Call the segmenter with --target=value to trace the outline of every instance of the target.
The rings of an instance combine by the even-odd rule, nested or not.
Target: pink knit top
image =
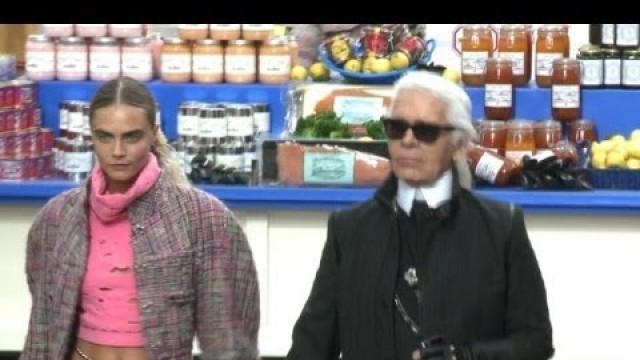
[[[97,165],[91,176],[91,191],[89,197],[90,210],[89,214],[90,242],[86,271],[82,287],[81,307],[78,337],[89,342],[108,346],[141,347],[145,345],[140,320],[140,313],[138,305],[131,233],[131,225],[127,216],[127,209],[130,204],[149,190],[157,180],[161,172],[155,156],[151,154],[149,160],[132,186],[124,193],[107,193],[103,170]]]

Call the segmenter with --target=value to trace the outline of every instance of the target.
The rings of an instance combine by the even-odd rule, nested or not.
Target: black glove
[[[439,339],[433,339],[429,340],[425,347],[420,347],[420,358],[423,360],[473,360],[471,352],[469,348],[464,346],[459,346],[445,343],[440,337]]]

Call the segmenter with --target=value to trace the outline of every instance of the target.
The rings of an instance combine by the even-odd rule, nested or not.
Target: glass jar
[[[107,24],[75,24],[75,31],[77,36],[91,38],[107,36]]]
[[[505,157],[510,159],[520,166],[522,159],[525,155],[530,156],[534,154],[536,148],[533,125],[530,121],[524,120],[516,120],[508,122],[507,134],[505,146]]]
[[[472,24],[470,25],[464,25],[455,32],[462,29],[462,36],[460,40],[461,66],[462,70],[461,79],[464,85],[471,86],[480,86],[484,85],[484,71],[487,59],[493,56],[495,45],[493,35],[495,31],[489,24]]]
[[[298,65],[299,57],[299,48],[296,36],[294,35],[289,35],[286,37],[288,41],[288,46],[290,54],[291,62],[290,61],[291,67],[293,67],[297,65]]]
[[[291,57],[288,46],[288,40],[282,36],[278,38],[272,38],[263,42],[259,48],[258,62],[259,66],[258,73],[258,82],[266,84],[282,84],[288,82],[291,69]]]
[[[562,27],[555,25],[543,25],[538,28],[536,38],[536,83],[538,87],[551,87],[551,82],[552,62],[556,59],[561,59],[568,50]]]
[[[508,120],[513,118],[514,112],[513,64],[512,60],[504,58],[490,58],[486,60],[485,79],[485,92],[484,107],[485,117],[490,120]]]
[[[498,45],[498,57],[509,59],[513,62],[513,86],[526,86],[530,79],[531,59],[531,48],[529,40],[527,38],[527,29],[524,25],[518,24],[506,24],[500,27]]]
[[[601,26],[601,42],[603,46],[612,48],[615,47],[616,41],[616,24],[600,24]]]
[[[150,40],[144,37],[133,37],[127,38],[122,46],[122,60],[121,67],[122,75],[131,77],[139,81],[145,82],[153,79],[153,56],[149,41]]]
[[[224,52],[222,45],[218,40],[210,39],[206,39],[202,40],[198,40],[193,46],[193,81],[197,83],[221,83],[224,78],[223,60]]]
[[[636,48],[640,47],[640,24],[616,24],[616,30],[615,45],[620,48]]]
[[[119,38],[139,37],[144,35],[144,24],[108,24],[109,36]]]
[[[467,148],[467,157],[469,166],[475,177],[496,185],[503,186],[508,185],[516,179],[516,175],[519,174],[519,167],[515,162],[510,159],[497,154],[492,151],[471,143]]]
[[[580,61],[582,70],[581,85],[586,88],[600,88],[604,86],[604,59],[602,49],[595,45],[586,45],[580,48],[576,58]]]
[[[165,39],[161,52],[161,79],[166,82],[175,83],[185,83],[191,81],[192,69],[192,57],[191,48],[188,42],[179,38],[174,37]]]
[[[621,53],[620,50],[613,48],[603,48],[602,51],[603,55],[604,69],[604,83],[605,87],[620,87],[621,83],[622,63]]]
[[[567,24],[559,24],[562,39],[563,39],[565,44],[564,47],[564,54],[563,52],[564,57],[570,57],[570,53],[571,45],[570,47],[571,41],[570,43],[569,29],[569,25]]]
[[[209,28],[208,24],[178,24],[177,28],[178,36],[182,40],[192,41],[206,39],[209,33]]]
[[[580,119],[575,121],[569,122],[567,127],[568,129],[567,139],[571,142],[578,146],[597,141],[597,136],[594,121],[587,119]]]
[[[550,149],[558,142],[563,139],[562,128],[561,123],[557,121],[553,120],[549,120],[541,122],[534,124],[534,132],[536,152],[543,150]]]
[[[225,73],[225,81],[229,83],[255,83],[257,78],[256,57],[256,48],[253,41],[245,40],[233,40],[229,41],[225,49],[225,59],[224,63]]]
[[[253,121],[255,128],[256,134],[260,136],[269,134],[271,130],[271,115],[269,105],[268,103],[253,103],[249,105],[251,105],[253,114]]]
[[[623,51],[622,58],[622,75],[621,82],[623,87],[628,88],[636,88],[640,87],[640,47],[635,49],[627,49]]]
[[[55,45],[53,41],[50,37],[43,35],[28,35],[25,47],[25,69],[27,77],[32,80],[38,81],[55,79],[55,70],[56,72],[55,60],[56,56]]]
[[[120,46],[116,39],[112,37],[97,37],[91,42],[89,53],[89,75],[91,80],[98,81],[108,81],[119,77],[121,72],[121,51]]]
[[[242,38],[246,40],[257,41],[263,41],[273,36],[273,31],[274,27],[273,24],[242,24]]]
[[[58,80],[73,81],[79,81],[86,80],[88,75],[88,52],[87,45],[84,39],[80,37],[71,36],[69,37],[61,37],[56,46],[56,76]]]
[[[481,146],[485,148],[493,151],[500,155],[504,156],[505,152],[506,139],[507,135],[507,122],[501,121],[483,120],[479,121],[478,130],[478,141]]]
[[[551,93],[552,97],[552,116],[554,120],[563,121],[573,121],[581,118],[581,94],[580,90],[581,76],[580,65],[579,61],[575,59],[561,58],[553,61],[552,66],[552,89]]]
[[[48,37],[69,37],[74,35],[74,24],[42,24],[43,34]]]
[[[209,24],[209,36],[213,39],[221,41],[234,40],[240,39],[242,34],[241,24]]]

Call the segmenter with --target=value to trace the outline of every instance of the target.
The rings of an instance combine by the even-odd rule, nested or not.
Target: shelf
[[[274,210],[318,210],[329,211],[349,207],[372,196],[374,189],[368,188],[298,188],[276,187],[241,187],[205,185],[199,187],[216,196],[233,209]],[[512,202],[522,205],[527,212],[546,213],[609,214],[640,214],[640,191],[536,191],[517,189],[477,189],[478,193],[494,199]],[[37,180],[24,182],[0,182],[0,204],[36,204],[41,205],[54,196],[79,185],[73,182],[62,180]]]

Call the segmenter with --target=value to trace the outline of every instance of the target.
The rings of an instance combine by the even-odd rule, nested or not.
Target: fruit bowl
[[[419,61],[402,70],[396,70],[383,73],[365,73],[348,71],[337,65],[331,58],[324,45],[325,44],[318,45],[318,56],[323,63],[332,71],[339,73],[344,79],[351,83],[357,83],[379,85],[389,85],[393,83],[408,71],[417,69],[420,63],[427,64],[430,62],[435,47],[435,43],[432,39],[428,41],[434,45],[429,46]]]

